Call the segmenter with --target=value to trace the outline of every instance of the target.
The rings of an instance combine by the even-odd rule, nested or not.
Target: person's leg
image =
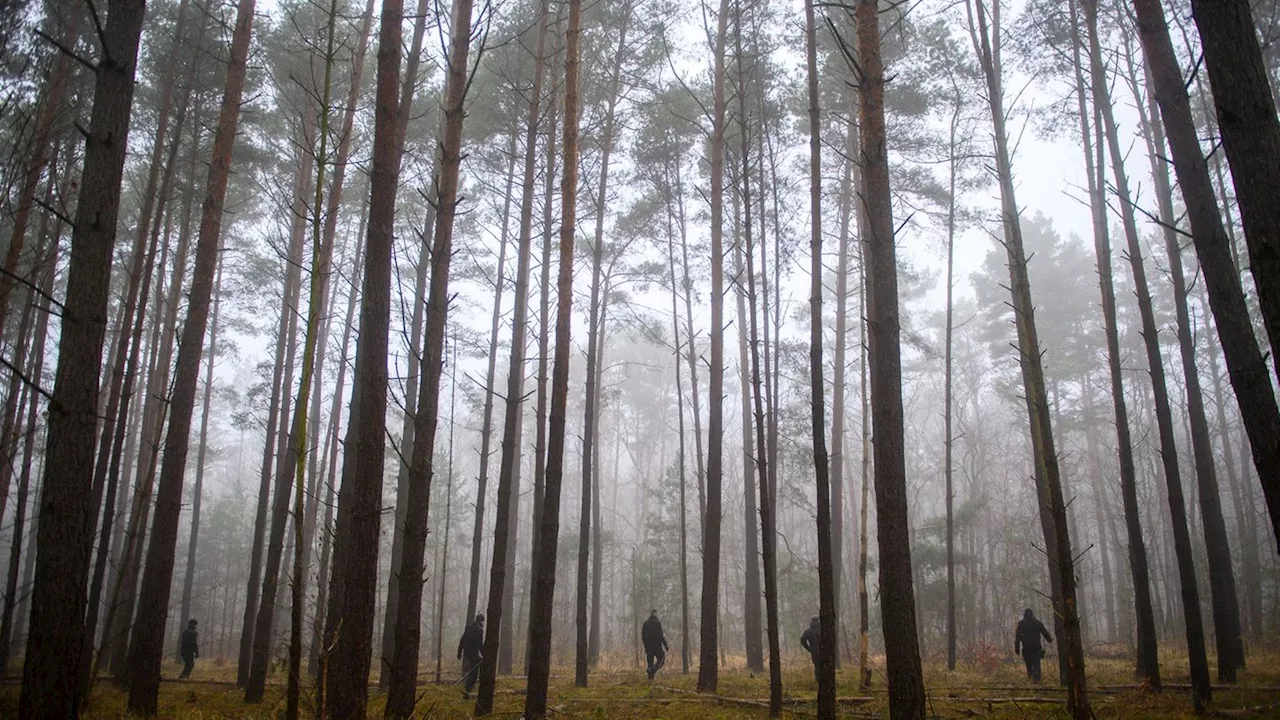
[[[1027,677],[1033,681],[1035,680],[1034,671],[1034,663],[1032,654],[1024,649],[1023,656],[1024,662],[1026,669]]]
[[[184,655],[182,658],[184,663],[184,667],[180,677],[184,679],[189,677],[194,667],[194,657],[189,655]]]
[[[482,661],[478,660],[472,660],[466,683],[466,689],[469,694],[471,692],[477,681],[479,673],[479,666]]]
[[[813,658],[813,666],[815,682],[816,684],[820,683],[820,678],[819,665],[818,660],[816,654]]]
[[[655,673],[660,670],[665,666],[665,657],[666,653],[665,650],[659,649],[657,653],[656,662]]]
[[[1031,667],[1031,675],[1034,683],[1038,684],[1042,681],[1041,663],[1041,659],[1038,653],[1033,655]]]
[[[648,649],[645,650],[646,659],[646,670],[648,679],[653,680],[657,669],[655,653]]]

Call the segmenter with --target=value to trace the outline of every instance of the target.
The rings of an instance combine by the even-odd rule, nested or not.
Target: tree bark
[[[1240,623],[1240,610],[1225,520],[1223,516],[1217,475],[1191,327],[1186,288],[1168,171],[1159,159],[1165,145],[1163,126],[1155,116],[1155,99],[1149,96],[1147,109],[1139,105],[1140,128],[1148,144],[1148,157],[1154,181],[1166,251],[1169,261],[1168,272],[1172,285],[1177,325],[1176,329],[1185,385],[1186,404],[1205,542],[1217,655],[1217,675],[1220,682],[1235,682],[1237,668],[1243,668],[1245,662]]]
[[[130,644],[129,711],[147,716],[156,715],[165,624],[168,607],[193,405],[208,318],[212,286],[218,260],[223,210],[245,79],[255,0],[240,0],[218,124],[214,138],[191,285],[188,295],[188,311],[178,349],[165,450],[156,497],[156,509],[142,582],[138,614]]]
[[[701,604],[701,624],[700,661],[697,686],[698,692],[715,692],[718,684],[717,652],[718,648],[720,561],[723,465],[723,378],[724,356],[723,327],[724,262],[723,221],[723,194],[725,113],[725,49],[728,19],[728,0],[720,0],[714,51],[713,122],[710,140],[711,306],[708,441],[706,476],[706,499],[703,523],[703,582]]]
[[[139,0],[113,0],[103,34],[103,55],[95,67],[95,88],[72,241],[55,383],[51,397],[37,541],[38,546],[29,633],[19,713],[28,718],[77,717],[82,705],[77,688],[82,641],[80,620],[85,612],[90,549],[89,523],[97,509],[90,506],[100,375],[110,287],[111,257],[114,245],[144,3]]]
[[[560,500],[563,471],[570,343],[573,261],[578,173],[579,64],[582,0],[570,0],[565,52],[565,95],[563,136],[564,170],[561,185],[561,218],[557,313],[545,484],[533,573],[534,592],[531,598],[528,673],[525,714],[531,720],[543,720],[547,713],[547,694],[550,671],[551,640],[559,524]]]
[[[1051,427],[1049,401],[1047,396],[1028,273],[1014,188],[1003,104],[1000,25],[997,4],[989,30],[986,7],[983,0],[976,0],[976,27],[970,6],[970,32],[985,75],[991,113],[1005,236],[1003,242],[1008,258],[1010,285],[1018,342],[1017,346],[1029,419],[1035,465],[1037,492],[1052,582],[1056,574],[1058,587],[1053,593],[1055,618],[1062,617],[1060,661],[1066,667],[1059,670],[1068,689],[1068,712],[1078,720],[1091,716],[1087,694],[1074,565],[1058,463]]]
[[[860,135],[867,233],[863,238],[869,263],[866,269],[869,305],[867,315],[874,444],[874,470],[880,562],[881,612],[885,638],[887,677],[896,694],[890,697],[890,716],[896,719],[924,718],[925,700],[916,632],[915,604],[912,583],[905,473],[896,258],[885,130],[884,97],[885,81],[879,30],[878,0],[859,0],[856,8],[858,55],[860,62]]]
[[[526,122],[516,276],[514,290],[512,328],[499,474],[493,550],[486,621],[488,625],[483,652],[484,657],[501,659],[502,637],[507,634],[507,671],[510,671],[510,629],[515,620],[506,616],[512,606],[507,603],[514,585],[514,524],[517,515],[511,511],[513,500],[518,500],[518,469],[521,439],[521,418],[523,410],[528,311],[529,279],[531,274],[533,205],[536,179],[537,141],[544,71],[547,30],[549,21],[549,0],[541,0],[533,82]],[[491,713],[497,668],[492,661],[481,664],[476,708],[477,716]],[[512,583],[506,585],[510,573]]]
[[[401,57],[402,0],[383,0],[379,39],[374,138],[359,336],[353,373],[354,380],[342,480],[334,536],[333,569],[325,621],[324,645],[333,648],[322,659],[321,692],[317,701],[317,716],[344,720],[365,715],[377,588],[377,559],[384,467],[392,241],[400,158],[397,148],[397,89]]]
[[[468,88],[468,60],[472,29],[472,0],[454,0],[443,110],[443,130],[437,163],[436,222],[434,230],[430,284],[426,307],[426,336],[419,369],[422,385],[414,426],[414,445],[408,479],[407,507],[401,563],[397,569],[400,577],[399,611],[396,620],[396,638],[385,718],[412,717],[416,696],[417,665],[420,645],[423,566],[431,485],[434,474],[434,451],[438,417],[439,390],[443,367],[444,337],[450,300],[448,289],[454,225],[459,198],[458,193],[466,97]]]
[[[1086,88],[1080,56],[1083,44],[1075,18],[1077,6],[1071,0],[1073,51],[1082,139],[1084,146],[1102,310],[1108,357],[1108,367],[1117,439],[1120,487],[1127,535],[1129,563],[1133,583],[1136,627],[1136,676],[1157,692],[1161,689],[1157,639],[1152,604],[1147,554],[1140,518],[1132,439],[1122,373],[1111,251],[1104,193],[1105,183],[1105,163],[1103,155],[1103,133],[1100,108],[1095,102],[1092,135],[1086,111]],[[1095,157],[1093,138],[1097,140]]]
[[[1222,145],[1231,170],[1261,316],[1274,355],[1280,355],[1280,194],[1272,181],[1274,168],[1280,161],[1280,124],[1250,4],[1243,0],[1193,0],[1191,8],[1199,33],[1204,62],[1210,81]],[[1271,494],[1267,499],[1275,529],[1280,537],[1280,505]],[[1263,481],[1280,490],[1280,478],[1263,476]]]

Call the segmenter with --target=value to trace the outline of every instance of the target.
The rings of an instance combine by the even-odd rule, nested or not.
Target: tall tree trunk
[[[599,368],[602,359],[604,326],[602,289],[604,249],[604,222],[611,155],[615,138],[616,110],[621,86],[622,66],[627,54],[627,38],[632,16],[632,3],[627,0],[621,10],[622,21],[607,97],[607,106],[601,140],[601,163],[595,203],[596,211],[594,240],[592,246],[592,269],[589,312],[582,462],[582,503],[579,533],[577,617],[577,640],[575,670],[575,686],[586,687],[590,652],[587,599],[591,501],[593,491],[599,483],[593,476],[598,475],[593,448],[598,441],[599,397]]]
[[[407,507],[401,563],[396,569],[401,579],[395,645],[385,718],[411,717],[416,699],[417,665],[420,645],[423,567],[437,425],[440,381],[443,370],[444,337],[450,300],[448,289],[454,224],[459,199],[458,192],[466,98],[468,87],[468,60],[472,30],[472,0],[454,0],[447,77],[444,93],[443,124],[439,148],[435,222],[429,292],[426,304],[426,336],[419,369],[423,384],[414,422],[414,444],[408,480]]]
[[[262,702],[277,614],[277,597],[283,561],[286,527],[290,521],[290,506],[302,497],[307,466],[309,421],[308,406],[314,381],[322,313],[326,307],[334,238],[323,230],[329,219],[321,220],[321,208],[325,207],[326,172],[329,162],[330,111],[337,5],[331,1],[325,30],[324,69],[318,100],[316,145],[304,151],[313,156],[316,169],[309,215],[306,219],[311,235],[311,262],[299,383],[286,447],[277,470],[271,522],[262,590],[255,625],[250,672],[245,688],[245,703]],[[290,667],[286,692],[286,714],[292,718],[297,712],[300,667],[294,667],[295,653],[300,665],[301,635],[300,599],[306,578],[298,573],[305,563],[305,547],[299,536],[303,531],[305,508],[295,509],[293,513],[295,568],[291,579],[297,628],[291,627],[289,650]],[[331,216],[338,208],[330,205]]]
[[[505,288],[505,266],[511,201],[516,159],[515,148],[518,135],[518,126],[513,126],[506,155],[509,159],[507,170],[497,268],[494,278],[494,299],[491,316],[487,370],[485,377],[478,478],[473,530],[467,611],[465,616],[468,622],[476,615],[482,559],[484,517],[489,475],[489,459],[491,454],[498,340],[501,326],[501,308],[503,292]]]
[[[1220,681],[1235,682],[1237,668],[1244,668],[1245,661],[1240,622],[1240,610],[1225,521],[1223,516],[1218,482],[1191,326],[1186,287],[1168,172],[1159,159],[1165,145],[1163,125],[1156,116],[1155,98],[1149,95],[1147,108],[1139,107],[1140,124],[1148,144],[1148,156],[1155,185],[1166,250],[1169,260],[1168,274],[1172,280],[1177,327],[1177,334],[1184,376],[1187,413],[1193,450],[1211,593],[1217,655],[1217,674]]]
[[[1012,303],[1017,331],[1019,362],[1022,372],[1034,456],[1037,491],[1052,584],[1056,575],[1058,587],[1053,592],[1055,618],[1062,617],[1059,653],[1062,679],[1068,688],[1068,712],[1078,720],[1088,718],[1091,713],[1088,702],[1074,567],[1066,510],[1052,431],[1040,349],[1010,161],[1003,100],[999,4],[995,5],[989,29],[986,5],[983,0],[970,4],[970,32],[985,75],[991,113],[1005,236],[1003,242],[1008,258]],[[973,21],[972,5],[976,5],[977,25]]]
[[[419,363],[414,360],[421,347],[429,257],[435,220],[435,210],[429,203],[425,210],[414,282],[412,315],[409,333],[410,360],[407,364],[404,409],[400,439],[394,522],[392,532],[390,567],[397,568],[401,564],[404,528],[404,514],[407,504],[408,475],[413,442],[414,420],[420,388]],[[401,80],[396,122],[396,156],[403,157],[424,36],[428,8],[426,0],[419,0],[411,45],[404,76]],[[390,681],[389,664],[394,654],[395,630],[399,599],[399,575],[391,571],[388,580],[387,605],[384,615],[381,646],[382,662],[379,675],[379,686],[385,690]]]
[[[397,86],[400,71],[403,0],[383,0],[379,39],[374,142],[359,335],[353,373],[353,393],[333,547],[333,569],[325,621],[325,645],[333,648],[325,653],[316,716],[342,719],[365,716],[372,632],[376,606],[379,533],[384,465],[392,239],[400,161],[397,145]]]
[[[887,677],[896,694],[890,697],[890,713],[893,718],[924,718],[925,700],[916,632],[915,604],[912,583],[905,476],[896,259],[884,118],[884,70],[880,47],[878,0],[859,0],[856,8],[858,57],[861,69],[859,126],[867,226],[864,238],[868,262],[864,281],[868,283],[868,342],[874,435],[874,471],[880,563],[881,611],[885,637]]]
[[[547,713],[547,694],[550,671],[550,660],[561,490],[563,475],[571,322],[573,262],[578,174],[579,66],[582,0],[570,0],[568,22],[565,37],[565,95],[563,136],[564,168],[561,184],[561,217],[557,312],[545,484],[533,573],[534,592],[531,598],[528,669],[525,715],[531,720],[543,720]]]
[[[208,446],[209,420],[212,408],[214,369],[217,357],[217,343],[223,272],[223,268],[220,263],[217,271],[213,294],[214,299],[209,334],[209,347],[202,402],[201,423],[192,496],[192,514],[187,553],[187,561],[178,617],[179,627],[184,627],[187,619],[192,617],[192,598],[196,565],[204,475]]]
[[[456,334],[452,341],[452,362],[450,366],[450,421],[448,443],[448,473],[446,477],[445,498],[446,506],[440,565],[437,570],[438,582],[438,604],[436,613],[435,644],[436,667],[435,672],[435,683],[440,685],[442,672],[444,615],[447,584],[446,582],[448,565],[449,538],[451,527],[451,512],[454,474],[454,438],[456,426],[457,385],[456,380],[457,358],[457,343]]]
[[[1250,4],[1244,0],[1193,0],[1190,7],[1199,32],[1204,63],[1210,80],[1222,146],[1230,166],[1263,323],[1274,355],[1280,355],[1280,196],[1273,181],[1273,169],[1280,161],[1280,124]],[[1273,524],[1279,541],[1280,537],[1280,477],[1261,475]]]
[[[27,162],[13,217],[13,223],[0,277],[0,338],[4,333],[4,327],[9,314],[9,302],[17,277],[17,267],[24,249],[31,211],[35,205],[41,178],[56,148],[63,106],[70,93],[69,81],[73,58],[68,52],[58,52],[52,59],[52,66],[41,90],[38,113],[31,143],[31,155]],[[59,20],[64,23],[60,42],[64,48],[74,48],[79,38],[79,26],[84,14],[84,9],[74,2],[58,2],[49,4],[50,21]]]
[[[1128,256],[1135,287],[1153,390],[1162,464],[1166,482],[1185,623],[1192,685],[1197,708],[1211,701],[1211,693],[1200,604],[1179,465],[1172,421],[1172,410],[1168,394],[1157,328],[1155,321],[1126,173],[1098,38],[1096,0],[1082,0],[1088,36],[1094,103],[1101,115],[1127,242]]]
[[[31,299],[38,314],[34,335],[34,345],[26,375],[31,385],[26,394],[27,405],[22,457],[14,509],[14,520],[2,610],[0,610],[0,676],[7,671],[13,648],[15,613],[19,591],[19,573],[26,530],[27,498],[30,486],[38,424],[41,393],[35,390],[41,386],[43,373],[52,295],[56,273],[61,222],[58,222],[59,231],[50,238],[51,248],[43,263],[36,262],[40,269],[40,293],[44,298],[36,304],[34,292]],[[31,560],[27,558],[28,568]]]
[[[245,79],[255,0],[239,1],[218,125],[214,138],[188,303],[187,315],[178,349],[164,456],[157,489],[155,518],[148,547],[146,569],[143,575],[138,613],[130,643],[130,678],[129,711],[147,716],[156,714],[165,624],[169,599],[194,399],[206,332],[212,286],[218,260],[223,207],[228,181]]]
[[[516,252],[517,266],[514,290],[510,356],[509,360],[495,519],[494,541],[486,619],[488,624],[483,653],[484,657],[502,659],[502,638],[506,635],[506,671],[510,672],[511,658],[510,630],[515,618],[506,617],[512,607],[506,600],[513,598],[514,576],[514,524],[517,514],[512,512],[512,501],[518,499],[518,476],[523,408],[527,333],[529,281],[532,261],[533,207],[536,180],[537,140],[544,72],[547,30],[550,17],[549,0],[541,0],[533,80],[525,129],[519,236]],[[497,667],[492,661],[480,665],[476,715],[491,713]]]
[[[296,349],[297,305],[300,293],[302,257],[305,235],[305,199],[310,189],[314,155],[303,152],[294,187],[290,239],[285,266],[285,274],[270,397],[250,562],[249,583],[247,590],[237,670],[237,685],[248,685],[260,596],[263,556],[265,547],[273,469],[277,456],[278,443],[287,438],[282,428],[288,422]]]
[[[668,262],[672,309],[673,359],[676,376],[678,423],[678,467],[679,471],[680,537],[681,649],[682,673],[687,675],[689,670],[689,634],[687,505],[686,448],[686,436],[683,377],[681,370],[682,352],[679,317],[678,290],[674,244],[674,230],[672,226],[670,164],[664,162],[663,173],[663,188],[666,192],[666,226]],[[754,559],[754,555],[748,553],[749,558]],[[688,342],[693,343],[690,336]]]
[[[947,237],[944,372],[944,469],[946,525],[947,607],[946,611],[947,667],[949,671],[955,671],[957,649],[954,546],[955,542],[954,513],[953,460],[954,450],[953,417],[954,257],[957,200],[956,189],[959,159],[957,153],[958,133],[962,103],[958,88],[953,85],[953,111],[949,125],[948,154]]]
[[[857,136],[851,120],[846,130],[838,204],[839,242],[835,286],[835,307],[833,349],[832,416],[830,467],[830,479],[832,490],[832,543],[833,557],[832,568],[837,600],[837,632],[845,637],[845,655],[849,652],[843,608],[844,551],[844,485],[845,473],[847,373],[848,311],[851,221],[854,210],[853,168],[857,150]],[[856,112],[856,97],[849,87],[841,98],[852,117]],[[837,653],[837,666],[841,659],[841,653]]]
[[[1071,0],[1073,53],[1079,115],[1085,154],[1096,257],[1108,358],[1108,366],[1117,438],[1120,486],[1127,534],[1129,563],[1133,582],[1136,626],[1136,676],[1158,692],[1161,688],[1157,640],[1152,604],[1147,555],[1138,506],[1133,448],[1123,381],[1112,265],[1112,257],[1104,196],[1105,170],[1101,109],[1094,103],[1092,131],[1086,109],[1087,92],[1081,58],[1082,42],[1076,17],[1076,4]]]
[[[717,650],[718,646],[720,561],[723,465],[723,369],[724,365],[723,320],[724,269],[723,214],[723,196],[725,113],[725,50],[729,9],[728,0],[720,0],[714,44],[713,120],[710,143],[711,303],[708,445],[706,475],[706,500],[703,518],[703,582],[701,602],[701,622],[700,661],[697,688],[700,692],[715,692],[718,684]]]
[[[80,619],[85,612],[90,550],[90,520],[98,510],[90,505],[102,354],[107,319],[111,269],[144,3],[139,0],[113,0],[109,5],[107,23],[102,33],[103,53],[95,68],[95,91],[73,233],[55,383],[51,397],[37,541],[38,546],[29,633],[19,711],[24,718],[76,717],[82,706],[77,686],[82,648]]]
[[[1206,165],[1190,109],[1189,99],[1160,4],[1151,0],[1133,0],[1140,37],[1172,155],[1175,172],[1187,209],[1187,215],[1227,366],[1274,526],[1280,519],[1280,488],[1280,417],[1266,364],[1255,338]]]
[[[353,273],[348,296],[337,376],[329,416],[330,420],[328,432],[324,485],[326,496],[324,503],[326,509],[321,534],[321,551],[317,572],[317,590],[316,611],[312,628],[312,639],[308,657],[308,675],[317,675],[324,643],[323,632],[327,603],[332,537],[335,487],[341,419],[348,364],[347,360],[359,290],[360,276]],[[354,255],[349,267],[360,267],[364,247],[356,241]],[[363,237],[367,218],[368,204],[367,200],[363,205],[357,237]]]

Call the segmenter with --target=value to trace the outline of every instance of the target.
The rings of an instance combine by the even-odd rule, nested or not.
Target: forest
[[[1280,3],[1275,0],[369,0],[0,0],[0,676],[0,717],[33,718],[880,718],[1280,717]]]

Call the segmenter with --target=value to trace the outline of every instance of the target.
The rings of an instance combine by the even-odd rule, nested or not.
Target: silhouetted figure
[[[642,640],[645,647],[648,678],[651,682],[665,663],[665,653],[669,647],[664,635],[661,623],[658,618],[656,610],[652,610],[650,616],[642,625]]]
[[[457,657],[462,660],[462,669],[464,686],[463,697],[468,699],[478,677],[478,670],[483,658],[482,652],[484,641],[484,614],[477,614],[473,622],[466,627],[459,643]]]
[[[1028,677],[1037,684],[1041,682],[1041,659],[1046,655],[1041,643],[1041,637],[1052,644],[1053,638],[1043,624],[1034,615],[1031,609],[1027,608],[1024,612],[1023,618],[1019,621],[1015,634],[1015,654],[1020,654],[1026,666]]]
[[[804,631],[800,639],[801,646],[810,653],[812,663],[814,668],[815,682],[817,682],[819,677],[819,671],[820,645],[821,640],[820,633],[820,618],[816,616],[811,619],[809,627]]]
[[[180,656],[185,666],[179,678],[188,678],[194,668],[195,660],[199,655],[198,645],[197,620],[190,619],[186,628],[180,635]]]

